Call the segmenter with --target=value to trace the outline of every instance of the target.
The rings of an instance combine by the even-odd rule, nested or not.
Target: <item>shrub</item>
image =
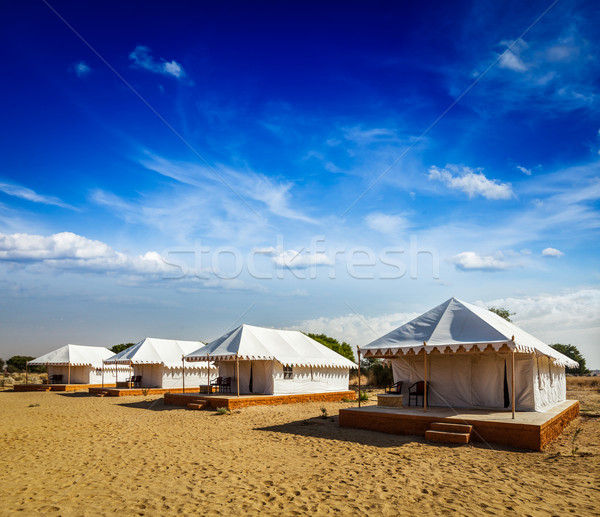
[[[230,413],[229,409],[228,409],[225,407],[220,407],[216,409],[218,415],[229,415]]]
[[[362,401],[368,401],[369,399],[369,397],[366,391],[362,391],[361,393],[360,391],[359,400]]]

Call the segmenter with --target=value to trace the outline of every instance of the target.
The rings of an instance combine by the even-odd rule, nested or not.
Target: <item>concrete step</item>
[[[444,443],[448,443],[465,444],[469,443],[470,437],[470,433],[461,433],[451,432],[432,430],[427,430],[425,433],[425,438],[430,441]]]
[[[458,433],[471,433],[473,427],[472,425],[444,422],[435,422],[431,424],[431,430],[451,432]]]

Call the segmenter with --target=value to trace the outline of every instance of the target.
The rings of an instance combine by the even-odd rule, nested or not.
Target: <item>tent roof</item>
[[[120,352],[106,360],[105,363],[111,364],[115,363],[120,364],[161,364],[171,368],[182,367],[182,356],[186,355],[204,345],[201,341],[187,341],[152,338],[147,337],[133,346]],[[206,368],[206,364],[195,366],[198,368]]]
[[[497,350],[505,344],[510,348],[519,352],[542,354],[549,357],[559,366],[576,367],[577,363],[491,311],[459,300],[452,298],[378,339],[360,348],[365,353],[365,357],[400,352],[405,354],[412,350],[416,354],[422,349],[429,353],[436,348],[443,353],[448,347],[454,352],[462,345],[466,350],[470,350],[475,346],[483,351],[490,344]]]
[[[90,365],[98,368],[102,367],[102,361],[114,355],[108,348],[95,346],[77,345],[69,344],[64,346],[28,362],[31,365],[44,365],[48,364],[57,365]]]
[[[207,356],[212,360],[233,360],[237,357],[243,360],[276,360],[284,365],[297,366],[352,368],[356,366],[353,362],[298,331],[278,330],[259,327],[244,324],[185,357],[187,361],[206,360]]]

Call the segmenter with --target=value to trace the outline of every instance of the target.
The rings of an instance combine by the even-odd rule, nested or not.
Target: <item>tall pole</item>
[[[49,363],[47,362],[47,381],[48,385],[50,383],[49,368]]]
[[[210,366],[209,355],[207,352],[207,394],[212,394],[212,390],[210,384]]]
[[[236,355],[236,372],[237,390],[237,394],[238,398],[240,396],[239,383],[239,355]]]
[[[28,362],[26,362],[26,386],[28,383]]]
[[[68,380],[67,384],[70,384],[70,379],[71,365],[69,361],[68,366]]]
[[[182,355],[182,385],[183,393],[185,393],[185,361],[183,353]]]
[[[511,364],[512,384],[512,392],[511,396],[512,402],[512,419],[515,419],[515,351],[513,348],[511,360],[512,366]]]
[[[104,360],[102,360],[101,378],[102,388],[104,388]]]
[[[361,360],[360,356],[361,356],[360,348],[357,346],[358,367],[358,406],[360,409],[361,405]]]
[[[426,343],[424,341],[424,350],[423,348],[424,354],[424,412],[428,411],[427,410],[427,397],[428,393],[427,386],[427,374],[428,372],[427,367],[428,369],[427,360],[427,353],[425,347]]]

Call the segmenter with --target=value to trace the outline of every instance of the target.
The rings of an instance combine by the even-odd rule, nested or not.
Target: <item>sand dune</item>
[[[419,438],[338,428],[336,414],[347,403],[305,404],[274,407],[250,407],[228,415],[164,406],[160,397],[95,398],[82,393],[17,393],[0,391],[0,442],[4,467],[0,475],[0,510],[2,514],[93,515],[159,515],[196,512],[206,515],[259,514],[294,515],[298,514],[393,515],[403,514],[504,515],[599,515],[600,420],[592,415],[575,421],[545,453],[524,452],[501,447],[432,445]],[[577,441],[580,455],[571,456],[571,438],[577,426],[584,429]],[[598,390],[588,390],[582,395],[600,406]],[[319,419],[323,405],[334,418]]]

